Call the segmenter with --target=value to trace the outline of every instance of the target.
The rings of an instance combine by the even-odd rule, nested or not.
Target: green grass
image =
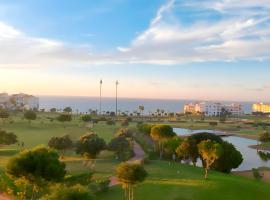
[[[166,162],[156,161],[152,161],[150,164],[144,165],[149,175],[145,182],[135,187],[135,199],[142,200],[154,199],[157,200],[227,200],[260,200],[266,199],[270,196],[269,184],[231,175],[228,175],[216,172],[211,172],[209,176],[209,180],[203,180],[203,169],[185,165],[176,164],[170,165]],[[99,195],[97,200],[114,200],[123,199],[124,193],[120,186],[115,186],[109,190],[109,192]]]

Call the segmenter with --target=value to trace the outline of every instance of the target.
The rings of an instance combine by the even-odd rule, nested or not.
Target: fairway
[[[135,187],[134,196],[139,200],[147,200],[151,199],[160,200],[230,200],[260,200],[265,199],[270,196],[269,184],[231,175],[228,175],[216,172],[211,172],[208,180],[204,180],[203,175],[203,169],[185,165],[176,164],[169,165],[169,162],[159,161],[151,161],[150,164],[146,164],[145,167],[149,175],[145,182]],[[124,192],[120,186],[112,187],[109,192],[99,195],[97,199],[100,200],[118,200],[123,198]]]

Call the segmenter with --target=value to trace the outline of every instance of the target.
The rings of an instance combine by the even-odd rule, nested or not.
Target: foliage
[[[147,135],[150,135],[151,131],[151,128],[154,126],[152,124],[148,124],[142,123],[144,124],[138,124],[137,127],[138,131]]]
[[[9,145],[14,144],[18,142],[17,140],[17,136],[13,133],[10,132],[10,133],[0,129],[0,145]]]
[[[91,115],[83,115],[81,118],[83,122],[90,122],[92,119]]]
[[[88,185],[92,182],[92,178],[93,174],[92,172],[87,172],[89,173],[83,173],[72,175],[66,176],[64,180],[65,185],[69,186],[76,185],[78,183],[80,183],[82,185]]]
[[[223,152],[221,156],[214,162],[212,168],[219,171],[227,173],[230,173],[232,169],[238,168],[241,163],[243,162],[243,158],[241,153],[234,147],[234,145],[225,141],[221,143],[222,150]]]
[[[259,140],[262,142],[266,142],[270,141],[270,133],[267,131],[266,131],[260,135]]]
[[[62,114],[58,116],[57,119],[58,121],[63,122],[71,121],[72,120],[72,116],[68,114]]]
[[[132,200],[133,198],[133,189],[134,185],[140,182],[143,182],[147,175],[147,173],[143,167],[143,166],[137,163],[130,163],[124,162],[126,163],[121,163],[116,169],[116,175],[123,188],[125,191],[125,198],[129,200]]]
[[[205,179],[209,178],[208,177],[208,171],[211,166],[222,154],[222,148],[220,144],[216,142],[209,140],[205,140],[198,144],[198,147],[199,153],[202,158],[204,162],[205,174]]]
[[[218,122],[209,122],[209,125],[212,126],[217,126],[218,124]]]
[[[196,166],[197,160],[199,156],[198,151],[197,143],[194,141],[196,140],[186,139],[177,147],[176,152],[178,157],[182,160],[191,160],[194,166]]]
[[[203,132],[205,133],[200,133],[194,134],[188,137],[188,140],[193,140],[197,143],[195,144],[198,144],[203,141],[205,140],[209,140],[214,141],[218,143],[221,143],[223,141],[221,137],[217,135],[211,133]]]
[[[76,153],[84,156],[89,159],[95,159],[98,154],[103,150],[105,149],[106,145],[105,141],[96,134],[94,133],[90,133],[81,137],[77,143],[76,148]]]
[[[0,109],[0,117],[3,121],[4,123],[4,120],[9,118],[10,115],[8,111],[3,109]]]
[[[59,156],[55,151],[42,146],[39,146],[29,150],[25,150],[21,152],[16,156],[10,159],[7,165],[6,170],[8,174],[15,178],[19,178],[24,177],[29,180],[34,182],[40,179],[43,179],[47,181],[58,181],[62,180],[66,173],[65,168],[65,164],[59,161]]]
[[[106,122],[107,125],[115,125],[115,121],[111,120],[113,119],[108,119]]]
[[[179,146],[182,141],[182,139],[180,137],[176,136],[172,138],[170,138],[166,141],[164,143],[164,154],[166,158],[171,159],[173,158],[173,155],[175,155],[177,147]]]
[[[134,131],[132,129],[126,128],[119,128],[116,133],[115,136],[117,137],[122,136],[126,137],[131,138],[133,137]]]
[[[52,148],[57,150],[63,153],[61,154],[64,154],[65,150],[69,149],[73,147],[73,141],[71,140],[69,135],[65,135],[61,137],[52,137],[48,143],[48,145],[51,149]]]
[[[93,198],[92,194],[89,192],[88,188],[85,187],[78,184],[70,187],[66,187],[68,186],[57,184],[59,185],[54,185],[51,189],[51,193],[48,195],[43,197],[41,200],[92,200]]]
[[[118,159],[122,161],[128,160],[131,156],[133,152],[130,140],[126,137],[122,135],[117,137],[116,137],[112,139],[108,145],[108,149],[112,151],[114,151],[117,156]]]
[[[254,168],[252,168],[252,172],[253,176],[256,180],[261,180],[263,177],[264,176],[260,173],[258,169]]]
[[[261,160],[266,162],[270,160],[270,153],[261,151],[258,151],[258,154]]]
[[[36,120],[37,116],[37,115],[34,111],[30,110],[28,110],[24,112],[24,118],[28,120],[29,122],[30,124],[31,122],[31,120]]]
[[[173,131],[173,128],[171,126],[167,125],[155,125],[151,128],[151,132],[150,135],[155,142],[159,144],[160,158],[161,159],[162,159],[164,151],[164,142],[170,138],[174,137],[176,135]]]
[[[66,107],[62,110],[67,113],[68,113],[68,114],[72,112],[72,108],[70,107]]]
[[[121,126],[127,127],[128,125],[129,127],[129,122],[126,118],[125,120],[121,122]]]
[[[95,194],[107,192],[109,189],[110,180],[108,179],[104,179],[100,180],[97,180],[93,182],[88,185],[89,189]]]
[[[58,110],[56,108],[52,108],[51,107],[50,112],[54,113]]]

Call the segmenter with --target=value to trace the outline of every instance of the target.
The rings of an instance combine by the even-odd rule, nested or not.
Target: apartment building
[[[21,93],[19,94],[8,95],[8,93],[0,93],[0,107],[2,108],[9,109],[13,109],[17,108],[22,109],[38,109],[39,107],[39,99],[36,97],[35,96]]]
[[[254,105],[253,103],[252,110],[254,112],[269,113],[270,113],[270,104],[259,103],[255,103]]]
[[[205,101],[207,102],[192,103],[186,104],[184,107],[184,112],[187,113],[194,113],[192,114],[199,113],[203,113],[207,116],[219,116],[223,110],[224,109],[234,116],[238,116],[243,115],[242,105],[240,104],[232,103],[234,104],[225,105],[221,103],[217,102],[209,102]]]

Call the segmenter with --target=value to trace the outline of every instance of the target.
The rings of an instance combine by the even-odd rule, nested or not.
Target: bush
[[[260,135],[259,140],[262,142],[266,142],[270,141],[270,133],[266,131]]]
[[[113,119],[108,119],[106,122],[107,125],[115,125],[115,121],[111,120]]]
[[[151,128],[154,126],[151,124],[138,124],[137,127],[138,131],[144,134],[149,135],[150,135],[151,131]]]
[[[252,168],[253,177],[257,180],[261,180],[263,177],[263,175],[261,175],[258,169],[254,168]]]
[[[67,176],[64,181],[64,183],[68,186],[77,185],[75,184],[80,183],[82,185],[88,185],[92,182],[92,178],[93,174],[92,172],[88,173],[84,173],[73,175]]]
[[[92,119],[91,115],[83,115],[81,118],[83,122],[90,122]]]
[[[129,126],[129,121],[127,120],[125,120],[121,122],[121,126],[125,126],[125,127]]]
[[[103,180],[98,180],[89,184],[88,186],[91,191],[95,194],[106,192],[110,189],[109,188],[110,180],[109,179],[105,179]]]
[[[93,196],[92,195],[89,191],[88,188],[82,186],[78,184],[79,185],[71,186],[73,187],[69,187],[62,185],[58,185],[51,188],[51,194],[48,195],[43,197],[41,200],[93,200]]]

